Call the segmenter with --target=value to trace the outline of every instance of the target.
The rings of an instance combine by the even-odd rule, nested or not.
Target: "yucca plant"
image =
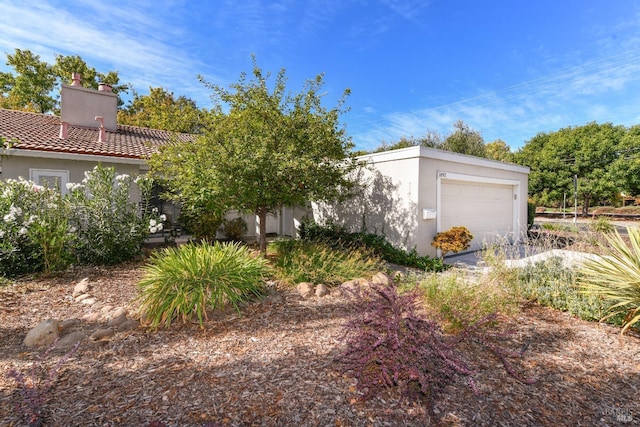
[[[167,248],[152,255],[148,264],[143,268],[144,274],[139,284],[141,309],[153,328],[161,324],[168,328],[174,319],[180,318],[184,322],[190,321],[195,314],[201,327],[207,316],[207,309],[215,309],[230,305],[239,310],[239,303],[261,294],[264,278],[270,271],[266,260],[239,243],[212,243],[204,242],[199,244],[190,244],[177,248]]]
[[[621,334],[640,320],[640,228],[627,227],[630,244],[626,243],[617,230],[610,234],[606,235],[607,245],[601,245],[602,255],[592,260],[586,261],[583,266],[583,276],[581,280],[581,284],[585,292],[602,297],[614,303],[609,309],[610,313],[606,318],[620,314],[625,314]]]

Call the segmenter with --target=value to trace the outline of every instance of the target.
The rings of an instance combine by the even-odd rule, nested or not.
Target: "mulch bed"
[[[371,401],[361,401],[352,378],[340,373],[334,358],[341,348],[342,327],[356,309],[349,299],[335,292],[326,297],[303,300],[295,291],[275,285],[265,300],[244,306],[241,314],[231,311],[216,314],[201,329],[197,324],[181,325],[153,332],[143,328],[117,334],[108,341],[84,341],[76,353],[64,364],[45,402],[46,426],[146,426],[157,420],[156,425],[179,426],[227,425],[234,426],[419,426],[439,424],[449,426],[578,426],[640,424],[640,405],[637,400],[640,383],[640,338],[630,333],[620,340],[618,328],[579,320],[561,312],[533,305],[525,305],[519,314],[503,322],[503,327],[514,330],[510,345],[527,347],[522,360],[513,360],[518,372],[537,381],[532,385],[523,384],[506,375],[499,361],[474,347],[464,349],[476,370],[477,395],[462,380],[447,388],[430,415],[425,406],[401,399],[393,390]],[[80,318],[92,309],[69,298],[77,281],[88,276],[100,304],[127,305],[130,313],[135,313],[136,283],[140,276],[139,266],[134,264],[110,268],[77,269],[53,278],[24,280],[0,288],[0,426],[24,425],[17,407],[22,403],[19,391],[7,374],[11,368],[27,373],[41,351],[34,351],[21,344],[28,330],[47,318],[63,319]],[[102,321],[83,321],[75,328],[89,332],[103,325]],[[64,354],[54,352],[43,364],[53,366]]]

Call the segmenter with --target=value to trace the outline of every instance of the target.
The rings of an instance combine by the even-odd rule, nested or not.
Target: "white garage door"
[[[514,216],[514,187],[510,185],[495,184],[476,182],[449,180],[442,179],[441,184],[441,189],[439,214],[440,218],[438,231],[445,231],[455,226],[466,226],[474,236],[470,249],[481,249],[485,242],[495,241],[496,237],[512,236],[513,232]]]

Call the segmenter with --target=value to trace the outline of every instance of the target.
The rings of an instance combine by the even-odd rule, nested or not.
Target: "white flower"
[[[115,178],[116,182],[118,182],[120,183],[125,181],[130,178],[130,176],[126,174],[120,174],[122,175],[117,175]]]
[[[5,230],[0,230],[0,238],[3,238],[5,234]]]
[[[158,214],[158,212],[159,212],[157,207],[154,207],[152,210],[153,214]]]
[[[152,227],[156,226],[157,222],[155,221],[157,220],[151,219],[149,223],[150,227]]]
[[[158,231],[157,227],[150,227],[149,230],[151,234],[152,232],[152,234],[157,232]]]
[[[20,207],[16,207],[12,204],[10,207],[9,213],[10,215],[19,216],[22,214],[22,210]]]
[[[162,231],[163,229],[163,225],[164,224],[160,223],[155,227],[159,230],[157,231]]]
[[[161,222],[165,222],[166,220],[166,216],[165,214],[161,214],[159,218]]]
[[[15,215],[14,215],[11,213],[4,215],[3,219],[5,223],[10,223],[14,221],[15,221]]]
[[[27,232],[27,228],[23,227],[21,227],[18,232],[19,235],[25,235]]]
[[[75,233],[77,230],[77,228],[73,226],[72,225],[69,229],[69,233]]]

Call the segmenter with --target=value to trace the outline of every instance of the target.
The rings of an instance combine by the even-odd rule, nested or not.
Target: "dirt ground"
[[[403,400],[393,391],[369,401],[361,401],[352,378],[340,373],[335,357],[343,346],[340,339],[343,325],[358,308],[336,291],[322,298],[302,299],[294,290],[274,285],[266,299],[245,306],[240,315],[233,310],[217,314],[201,328],[196,324],[181,325],[154,332],[141,327],[101,340],[84,339],[76,353],[65,361],[43,404],[45,425],[54,426],[291,426],[548,426],[640,425],[640,405],[637,398],[640,381],[640,337],[631,333],[620,339],[617,328],[576,319],[564,313],[534,305],[526,305],[520,313],[502,324],[515,332],[506,344],[526,349],[523,359],[513,361],[519,372],[537,381],[532,385],[523,384],[504,374],[500,361],[471,347],[465,355],[475,369],[476,395],[463,380],[449,387],[436,404],[432,415],[423,406]],[[136,284],[141,275],[138,264],[108,268],[91,268],[72,270],[54,278],[22,280],[0,288],[0,426],[24,425],[19,409],[24,403],[15,381],[6,375],[12,369],[28,374],[41,351],[27,348],[22,342],[28,330],[49,317],[57,320],[82,319],[73,329],[88,334],[108,325],[110,319],[90,317],[106,305],[126,307],[131,318],[136,317]],[[76,283],[87,276],[97,303],[91,306],[77,302],[70,296]],[[50,370],[65,354],[54,351],[40,366]]]

